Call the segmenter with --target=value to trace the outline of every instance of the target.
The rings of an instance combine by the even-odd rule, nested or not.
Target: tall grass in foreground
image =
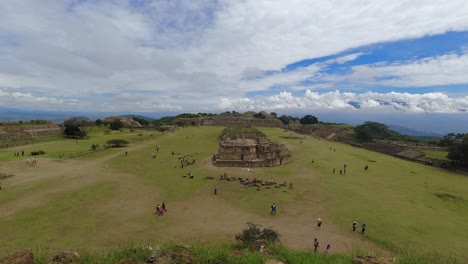
[[[174,244],[166,244],[161,246],[158,254],[164,258],[164,263],[183,263],[206,264],[218,264],[222,263],[231,264],[263,264],[269,259],[274,259],[279,260],[285,263],[314,264],[325,264],[329,263],[344,264],[352,264],[352,258],[355,254],[364,255],[368,255],[364,252],[355,252],[350,255],[338,254],[325,255],[321,253],[315,253],[309,250],[295,250],[289,249],[280,244],[267,246],[265,253],[249,250],[236,250],[235,246],[228,244],[207,244],[197,243],[191,246],[184,247]],[[124,259],[130,259],[138,263],[145,263],[157,247],[151,248],[142,244],[128,244],[102,252],[79,252],[80,256],[72,262],[78,264],[114,264]],[[398,264],[431,264],[435,263],[446,264],[455,264],[460,263],[453,259],[444,259],[439,256],[419,256],[416,252],[410,251],[406,251],[396,258]],[[53,253],[43,248],[37,247],[34,251],[35,259],[35,263],[40,264],[45,264],[50,263],[50,259]]]

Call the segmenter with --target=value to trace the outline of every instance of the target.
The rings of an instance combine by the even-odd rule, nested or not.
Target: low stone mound
[[[33,254],[31,250],[26,250],[19,252],[7,257],[3,258],[0,259],[0,264],[34,264],[34,258]]]
[[[369,256],[357,256],[353,258],[352,263],[355,264],[391,264],[396,263],[395,259],[393,258],[380,258]]]

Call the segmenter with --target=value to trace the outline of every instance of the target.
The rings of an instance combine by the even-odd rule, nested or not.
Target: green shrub
[[[279,242],[280,235],[277,231],[270,228],[265,228],[262,230],[260,229],[260,225],[251,222],[247,222],[248,228],[245,229],[240,233],[235,236],[235,239],[240,242],[240,246],[244,248],[250,248],[254,246],[258,246],[258,243],[274,243]]]
[[[33,156],[45,154],[46,152],[42,150],[37,150],[39,151],[31,151],[31,155]]]
[[[126,146],[129,142],[127,140],[121,139],[112,139],[110,140],[109,140],[105,143],[110,147],[122,147]]]

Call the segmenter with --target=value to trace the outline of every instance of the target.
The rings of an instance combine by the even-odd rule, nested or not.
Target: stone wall
[[[258,127],[284,127],[283,123],[277,119],[254,119],[239,117],[231,117],[214,116],[210,117],[206,117],[186,118],[178,118],[173,121],[176,124],[192,125],[203,126],[235,126]]]
[[[46,124],[40,125],[27,125],[23,124],[19,125],[12,125],[0,126],[0,142],[18,141],[27,140],[31,140],[38,137],[42,137],[60,135],[62,134],[62,129],[56,124],[50,122]]]

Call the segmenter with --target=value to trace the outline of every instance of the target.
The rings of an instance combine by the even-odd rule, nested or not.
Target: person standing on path
[[[218,189],[216,185],[214,188],[214,194],[217,195],[217,194]]]
[[[364,234],[366,230],[367,226],[364,222],[361,226],[361,230],[362,234]]]
[[[356,221],[353,221],[353,223],[352,228],[354,234],[357,228],[357,225]]]

